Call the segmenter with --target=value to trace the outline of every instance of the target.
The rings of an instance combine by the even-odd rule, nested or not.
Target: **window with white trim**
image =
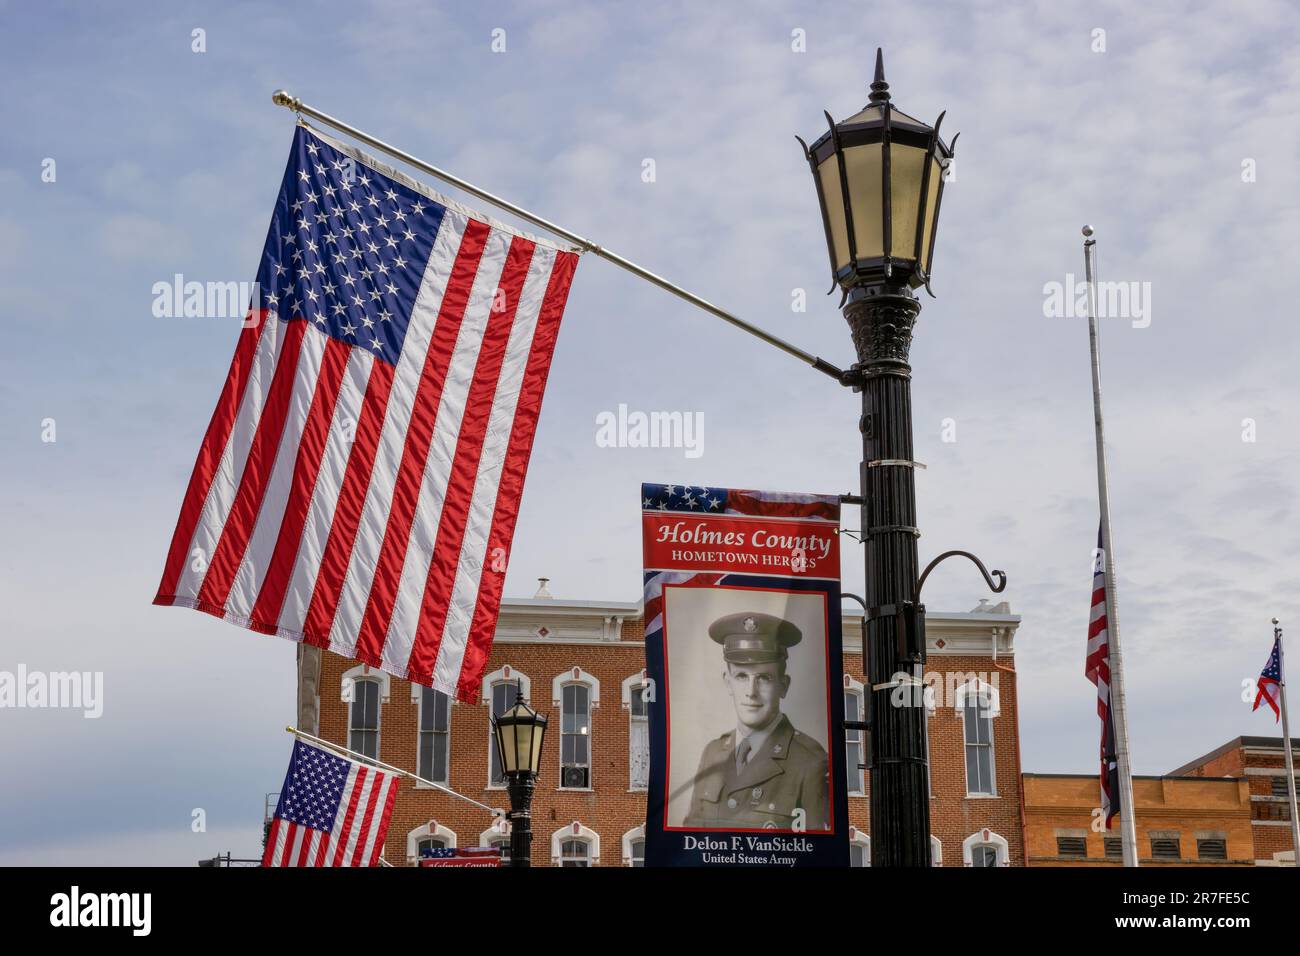
[[[864,771],[861,766],[865,763],[865,734],[863,730],[845,727],[846,749],[846,771],[848,783],[848,794],[853,795],[865,795]],[[847,722],[860,722],[864,720],[864,702],[863,685],[846,675],[844,696],[845,704],[845,718]]]
[[[509,837],[493,839],[488,845],[498,850],[500,854],[501,866],[510,866],[511,856],[511,841]]]
[[[501,866],[509,866],[510,856],[511,826],[509,822],[502,818],[480,834],[479,843],[480,847],[497,849],[501,855]]]
[[[454,849],[457,845],[457,837],[454,831],[432,820],[408,832],[406,851],[408,864],[418,865],[419,860],[434,849]]]
[[[645,867],[645,847],[646,843],[644,823],[624,833],[622,839],[622,853],[623,865],[629,867]]]
[[[850,827],[850,867],[870,867],[871,861],[870,836]]]
[[[491,707],[490,717],[495,718],[503,715],[514,706],[521,692],[525,703],[531,699],[530,682],[529,677],[508,665],[484,677],[482,686],[488,689],[482,700]],[[502,772],[491,719],[489,718],[487,732],[488,761],[489,773],[488,788],[505,788],[505,779]]]
[[[381,681],[376,678],[364,677],[352,679],[350,686],[349,715],[348,719],[349,735],[348,748],[376,761],[379,757],[380,721],[380,705],[382,694]]]
[[[942,842],[936,837],[931,835],[930,841],[931,857],[931,867],[937,867],[942,866],[943,852]]]
[[[962,848],[964,865],[970,867],[996,867],[1008,865],[1009,846],[1007,840],[999,834],[985,828],[964,839]]]
[[[589,789],[591,785],[591,752],[590,748],[591,710],[591,690],[585,683],[567,683],[561,687],[561,731],[560,752],[561,756],[560,789]]]
[[[968,795],[997,795],[993,744],[993,718],[997,711],[996,691],[989,685],[976,681],[965,685],[958,690],[957,703],[963,723],[963,734]]]
[[[417,772],[420,777],[438,783],[447,784],[449,772],[450,718],[451,701],[448,695],[428,687],[420,687],[419,710]]]
[[[575,820],[573,823],[554,832],[551,838],[551,856],[553,865],[564,867],[590,867],[598,864],[600,853],[600,838],[597,833]]]
[[[560,867],[591,867],[590,846],[587,841],[575,838],[562,841]]]
[[[643,672],[630,677],[623,682],[623,702],[629,713],[629,790],[646,790],[648,786],[649,762],[649,732],[647,691],[649,687]]]

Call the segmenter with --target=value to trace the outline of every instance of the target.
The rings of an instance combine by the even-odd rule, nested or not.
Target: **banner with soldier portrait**
[[[678,485],[644,484],[642,496],[647,678],[642,692],[649,718],[650,756],[645,858],[647,866],[835,866],[849,863],[842,677],[838,496],[775,493]]]

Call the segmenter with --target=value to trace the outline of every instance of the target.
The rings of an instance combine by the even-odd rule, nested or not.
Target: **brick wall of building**
[[[1134,784],[1138,854],[1140,865],[1213,866],[1246,866],[1254,864],[1249,792],[1244,779],[1182,777],[1135,777]],[[1094,810],[1099,802],[1099,784],[1097,776],[1027,774],[1024,779],[1028,866],[1122,866],[1121,858],[1107,856],[1103,839],[1120,837],[1119,820],[1111,831],[1093,830]],[[1155,858],[1151,840],[1155,837],[1177,837],[1180,850],[1179,858],[1170,860]],[[1198,850],[1198,839],[1224,839],[1227,860],[1204,860]],[[1058,848],[1058,838],[1084,838],[1087,856],[1082,859],[1063,854]]]
[[[563,633],[547,630],[550,639],[521,635],[517,625],[509,636],[499,633],[484,673],[491,674],[507,666],[529,677],[532,705],[551,718],[542,757],[542,770],[533,804],[533,865],[550,865],[552,833],[577,823],[600,837],[598,865],[625,865],[623,836],[645,822],[645,793],[630,790],[629,739],[630,714],[621,700],[623,681],[644,669],[643,623],[628,615],[615,640],[565,640]],[[963,655],[934,653],[925,670],[937,678],[938,690],[930,720],[932,779],[932,834],[941,841],[943,866],[963,866],[962,841],[985,830],[1006,842],[1008,864],[1024,865],[1020,804],[1016,683],[1009,648],[1011,628],[1004,628],[1004,650],[994,666],[989,638],[982,639],[990,653]],[[494,821],[488,812],[433,789],[402,780],[384,855],[394,865],[406,864],[409,831],[430,832],[430,822],[455,834],[457,846],[477,846]],[[588,792],[559,789],[560,706],[552,698],[552,681],[578,667],[599,681],[599,705],[593,708],[591,727],[592,788]],[[963,723],[951,690],[974,674],[996,686],[1000,706],[993,723],[996,797],[967,797]],[[451,705],[449,787],[492,807],[508,807],[506,791],[488,787],[489,705],[474,704]],[[418,709],[409,681],[388,677],[389,694],[381,709],[380,759],[403,769],[417,767]],[[359,665],[352,661],[326,653],[321,674],[320,736],[346,745],[348,710],[342,691],[343,675]],[[859,639],[855,644],[851,623],[846,621],[845,661],[850,678],[864,683]],[[869,807],[866,795],[848,798],[850,825],[869,835]],[[509,612],[516,620],[528,617],[528,608]],[[943,634],[943,624],[931,624],[931,634]],[[965,635],[966,646],[979,646],[978,639]]]
[[[1185,765],[1174,772],[1202,777],[1227,777],[1244,779],[1249,794],[1254,848],[1253,859],[1259,863],[1272,864],[1278,861],[1279,855],[1290,854],[1286,859],[1294,861],[1294,845],[1290,820],[1291,808],[1287,797],[1273,794],[1274,781],[1284,781],[1286,772],[1282,738],[1256,737],[1237,737],[1217,749]],[[1293,739],[1293,750],[1300,751],[1300,742]]]

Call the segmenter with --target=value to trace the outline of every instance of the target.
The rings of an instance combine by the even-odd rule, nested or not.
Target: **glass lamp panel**
[[[905,146],[895,142],[891,146],[891,244],[890,255],[896,258],[914,260],[917,222],[927,151],[921,148]]]
[[[884,254],[882,195],[883,156],[881,143],[850,147],[844,150],[845,166],[851,199],[857,259],[881,258]]]
[[[931,263],[931,242],[937,216],[939,191],[942,185],[943,167],[937,158],[931,157],[930,162],[931,168],[926,201],[925,218],[921,249],[923,268],[926,274],[930,275]]]
[[[848,247],[841,180],[839,174],[837,156],[833,153],[819,164],[818,173],[833,256],[833,267],[836,272],[848,263]]]
[[[513,760],[515,769],[529,770],[528,758],[531,751],[531,739],[534,729],[530,724],[520,724],[515,727]]]
[[[497,723],[494,727],[494,733],[496,740],[499,761],[501,762],[500,769],[502,773],[509,769],[506,765],[510,759],[511,743],[511,729],[508,725]]]
[[[540,722],[532,736],[531,743],[532,750],[529,762],[529,768],[536,772],[541,765],[541,753],[545,731],[545,724]]]

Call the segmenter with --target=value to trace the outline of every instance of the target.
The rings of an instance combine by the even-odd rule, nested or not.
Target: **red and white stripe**
[[[279,817],[274,818],[267,839],[262,862],[263,867],[351,867],[379,865],[386,833],[398,790],[398,775],[353,763],[343,790],[332,831],[317,830]]]
[[[1111,710],[1106,575],[1106,555],[1100,546],[1096,549],[1085,666],[1085,675],[1097,688],[1097,711],[1101,722],[1099,779],[1101,807],[1107,828],[1111,827],[1112,819],[1120,812],[1120,798],[1115,760],[1115,729]]]
[[[253,630],[318,645],[468,701],[476,701],[498,614],[507,558],[557,332],[578,256],[473,217],[449,204],[431,253],[396,367],[329,337],[308,322],[257,314],[241,334],[229,374],[196,460],[155,603],[195,608]]]

